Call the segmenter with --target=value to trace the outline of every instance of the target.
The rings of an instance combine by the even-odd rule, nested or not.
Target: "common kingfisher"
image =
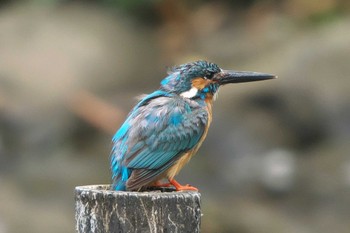
[[[184,166],[198,150],[206,136],[212,120],[212,105],[221,86],[226,84],[256,81],[272,79],[277,76],[263,73],[228,70],[223,70],[213,63],[201,60],[174,67],[168,72],[168,76],[161,81],[159,89],[143,97],[128,115],[125,121],[112,139],[113,145],[111,155],[112,189],[122,191],[141,191],[153,186],[164,187],[174,186],[177,191],[184,190],[199,191],[195,187],[188,185],[180,185],[174,178]],[[166,179],[170,182],[162,183]]]

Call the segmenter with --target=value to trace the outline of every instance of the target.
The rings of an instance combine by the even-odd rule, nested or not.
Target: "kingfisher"
[[[225,70],[213,63],[201,60],[188,63],[174,67],[168,71],[168,75],[161,81],[159,89],[150,94],[144,96],[131,111],[120,128],[112,138],[113,145],[110,160],[112,175],[112,190],[123,191],[139,191],[146,190],[150,187],[173,187],[177,191],[187,190],[198,191],[198,189],[190,185],[181,185],[174,178],[184,166],[198,150],[205,138],[212,120],[212,105],[221,86],[232,83],[236,83],[267,80],[277,77],[271,74],[243,71]]]

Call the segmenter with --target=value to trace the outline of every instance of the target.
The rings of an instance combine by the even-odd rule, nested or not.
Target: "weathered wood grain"
[[[76,187],[76,230],[80,233],[86,233],[90,232],[95,233],[116,232],[121,233],[138,232],[165,233],[186,232],[193,233],[200,232],[201,213],[200,202],[200,193],[196,192],[162,192],[158,191],[140,192],[119,192],[109,190],[109,185],[94,185],[92,186],[84,186]]]

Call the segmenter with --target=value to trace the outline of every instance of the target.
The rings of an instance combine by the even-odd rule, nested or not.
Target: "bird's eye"
[[[212,79],[214,74],[215,73],[208,72],[204,77],[204,79]]]

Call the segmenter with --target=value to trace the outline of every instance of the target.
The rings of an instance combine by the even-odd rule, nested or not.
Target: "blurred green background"
[[[228,86],[221,89],[214,107],[214,120],[207,139],[198,153],[179,175],[178,181],[199,187],[202,194],[202,232],[269,233],[350,233],[350,62],[350,2],[346,0],[258,0],[180,1],[174,0],[132,1],[122,0],[86,1],[52,0],[0,1],[0,233],[17,232],[35,233],[48,232],[53,233],[74,232],[74,186],[110,183],[109,158],[112,136],[136,101],[135,96],[155,90],[166,73],[166,67],[199,59],[209,60],[226,69],[246,70],[272,73],[279,76],[278,80]]]

